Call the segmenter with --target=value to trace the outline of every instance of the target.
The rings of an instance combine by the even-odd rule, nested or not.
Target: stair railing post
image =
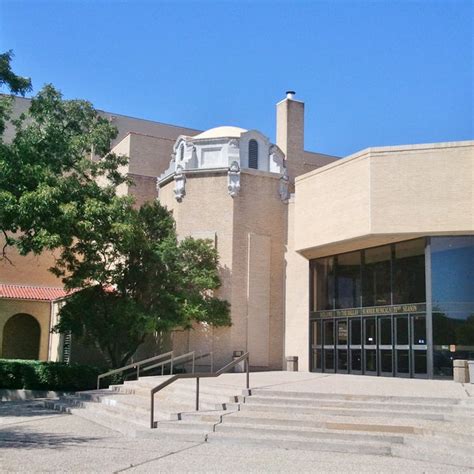
[[[152,391],[151,397],[151,401],[150,416],[150,427],[151,429],[155,428],[154,423],[154,395]]]
[[[249,389],[249,356],[247,356],[246,361],[246,388]]]
[[[194,375],[195,369],[195,353],[193,350],[192,357],[192,372]]]
[[[137,381],[139,378],[139,372],[140,366],[141,365],[137,364]]]
[[[199,377],[197,377],[196,380],[196,411],[199,411]]]
[[[215,372],[214,371],[214,364],[213,355],[213,351],[210,352],[211,362],[211,373]]]
[[[170,369],[170,375],[174,374],[173,373],[173,359],[174,355],[172,354],[171,358]]]

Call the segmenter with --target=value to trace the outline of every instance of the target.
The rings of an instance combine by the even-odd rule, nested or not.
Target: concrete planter
[[[458,359],[453,361],[453,378],[454,382],[463,383],[469,383],[469,379],[468,360],[463,360]]]

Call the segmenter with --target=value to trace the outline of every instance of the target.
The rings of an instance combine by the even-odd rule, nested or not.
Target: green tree
[[[99,348],[113,366],[123,365],[144,340],[147,334],[167,331],[179,327],[190,328],[194,320],[219,325],[230,324],[228,303],[215,297],[213,292],[220,286],[217,251],[207,242],[190,239],[178,243],[171,214],[157,203],[147,204],[136,210],[130,198],[116,196],[117,186],[129,180],[121,171],[128,158],[109,153],[111,140],[116,137],[117,130],[86,101],[65,99],[52,85],[47,85],[32,99],[29,111],[11,122],[16,133],[9,143],[0,138],[0,229],[4,237],[3,257],[8,259],[7,248],[14,245],[21,254],[40,253],[47,249],[58,249],[59,255],[52,272],[63,280],[65,287],[75,291],[61,310],[61,319],[55,331],[70,331]],[[10,67],[12,53],[0,55],[0,85],[7,85],[12,92],[26,93],[31,85],[29,80],[15,76]],[[12,99],[3,97],[5,107],[0,124],[2,131],[10,117]]]
[[[143,205],[139,210],[129,209],[127,225],[123,215],[119,225],[113,219],[97,232],[94,239],[79,243],[59,262],[56,272],[63,276],[69,287],[77,287],[84,284],[91,275],[99,283],[85,288],[69,297],[60,314],[60,321],[54,330],[60,332],[70,331],[101,351],[112,367],[119,367],[125,364],[149,334],[162,334],[177,328],[191,328],[193,322],[204,322],[217,326],[230,325],[229,304],[217,298],[214,293],[220,286],[217,250],[207,241],[188,238],[178,243],[171,214],[157,202]]]

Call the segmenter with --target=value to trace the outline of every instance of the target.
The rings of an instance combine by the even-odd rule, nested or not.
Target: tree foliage
[[[117,195],[117,186],[129,181],[123,171],[128,159],[109,152],[111,140],[116,137],[118,131],[85,100],[63,100],[61,93],[51,85],[46,85],[32,100],[28,111],[10,123],[16,133],[9,143],[0,138],[0,229],[4,237],[3,257],[8,259],[7,248],[14,245],[23,256],[31,252],[38,254],[47,249],[58,249],[59,254],[52,272],[62,280],[66,288],[74,291],[60,311],[61,319],[54,331],[71,331],[99,349],[114,367],[124,364],[149,334],[190,327],[194,321],[218,325],[230,325],[229,304],[213,295],[220,285],[217,250],[207,241],[188,239],[178,242],[172,215],[157,202],[146,204],[136,210],[130,198]],[[12,92],[26,92],[32,84],[28,80],[14,75],[10,67],[12,53],[0,54],[0,85],[6,84]],[[4,128],[10,116],[11,99],[2,97],[0,109],[0,130]]]
[[[55,330],[61,332],[70,331],[80,336],[86,343],[93,344],[102,351],[113,367],[123,366],[150,333],[164,333],[177,328],[190,328],[195,321],[220,326],[230,324],[228,303],[217,298],[214,293],[220,286],[217,250],[207,241],[188,238],[178,243],[171,214],[157,202],[144,204],[139,210],[130,210],[127,225],[106,224],[108,229],[95,234],[97,239],[80,243],[58,263],[57,271],[62,274],[70,288],[85,284],[85,276],[93,275],[99,283],[85,288],[70,297],[60,312],[61,318]],[[70,271],[70,275],[61,272]],[[79,254],[84,258],[77,258]]]

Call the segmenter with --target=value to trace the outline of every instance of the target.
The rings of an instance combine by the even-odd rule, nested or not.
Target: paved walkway
[[[284,391],[304,391],[316,393],[325,393],[363,395],[400,396],[452,398],[466,399],[474,396],[474,384],[461,384],[448,380],[412,379],[355,375],[296,372],[274,371],[250,373],[250,388]],[[201,387],[210,386],[224,386],[233,388],[238,395],[245,386],[245,374],[233,374],[224,374],[217,378],[201,379]],[[155,377],[142,377],[143,380],[151,379]],[[194,380],[188,380],[188,384],[193,384]]]

